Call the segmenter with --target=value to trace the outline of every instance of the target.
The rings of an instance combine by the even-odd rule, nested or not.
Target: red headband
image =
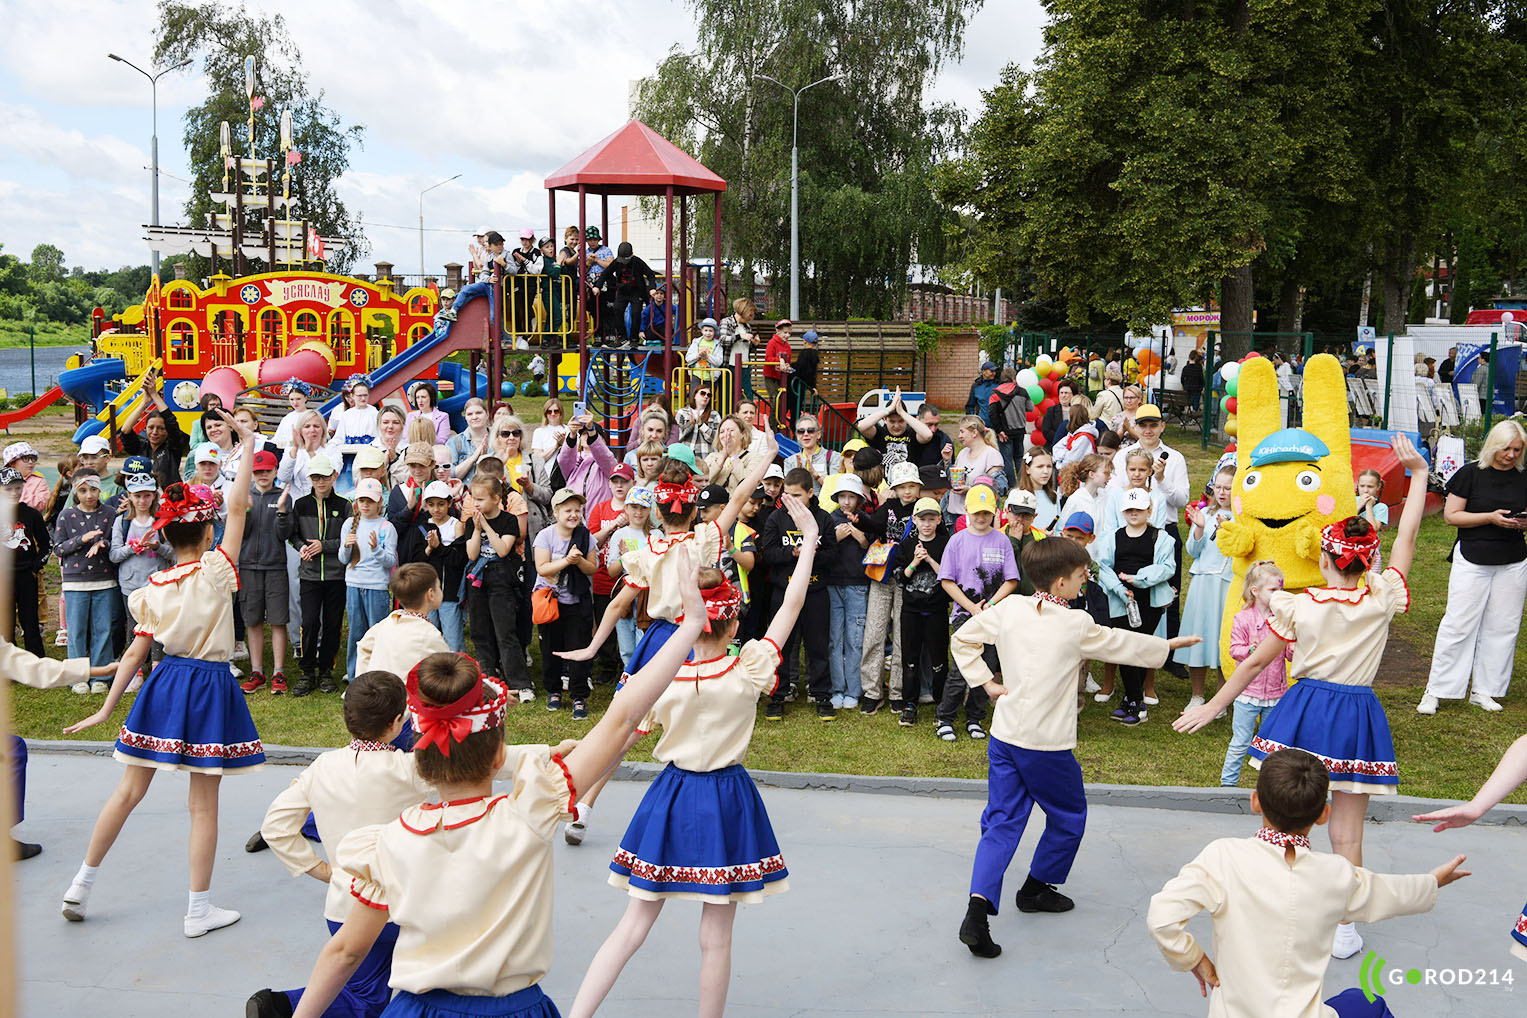
[[[1350,517],[1323,528],[1320,547],[1328,554],[1339,569],[1345,572],[1356,559],[1366,568],[1371,564],[1380,544],[1379,532],[1372,529],[1364,536],[1348,536],[1348,527],[1359,517]]]
[[[719,584],[702,590],[701,594],[706,606],[707,612],[706,633],[711,632],[711,622],[738,618],[741,614],[742,600],[740,591],[726,579]],[[675,621],[683,622],[683,614]]]
[[[476,682],[456,701],[448,705],[432,706],[423,703],[418,686],[418,664],[410,671],[407,678],[408,708],[418,737],[414,749],[436,744],[443,756],[449,758],[451,742],[463,742],[470,734],[502,726],[507,712],[507,688],[494,680],[484,678],[475,660],[464,654],[459,656],[472,663],[477,672]],[[494,697],[485,701],[485,691]]]
[[[170,523],[179,522],[210,522],[216,517],[216,506],[211,500],[202,498],[188,486],[183,486],[184,498],[176,500],[166,495],[161,498],[153,529],[157,532]]]
[[[682,484],[660,481],[655,488],[655,500],[658,505],[667,509],[671,512],[680,512],[695,501],[699,491],[691,478]]]

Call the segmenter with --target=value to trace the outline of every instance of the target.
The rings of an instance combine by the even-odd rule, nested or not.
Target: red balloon
[[[1058,405],[1058,401],[1053,396],[1045,400],[1036,408],[1042,413],[1052,407]]]
[[[1226,413],[1233,414],[1237,413],[1238,402],[1237,397],[1232,396],[1227,398],[1226,405]]]
[[[1057,382],[1055,378],[1051,377],[1047,377],[1040,380],[1039,385],[1045,393],[1047,397],[1054,397],[1056,393]]]
[[[1036,424],[1040,421],[1042,414],[1038,409],[1027,411],[1025,417],[1029,423]]]
[[[1246,355],[1245,360],[1249,360],[1261,357],[1260,353],[1256,351],[1251,351]]]
[[[1228,453],[1237,451],[1237,445],[1233,442],[1229,442],[1225,447],[1224,452]]]

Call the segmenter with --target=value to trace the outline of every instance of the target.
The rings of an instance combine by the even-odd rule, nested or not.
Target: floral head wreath
[[[1323,528],[1320,547],[1328,554],[1339,569],[1345,572],[1356,559],[1365,568],[1372,562],[1380,544],[1379,533],[1371,528],[1365,536],[1349,535],[1349,528],[1360,517],[1350,517]]]
[[[299,393],[305,396],[311,395],[312,391],[312,387],[307,383],[293,376],[283,383],[280,388],[280,395],[284,398],[290,397],[294,393]]]
[[[204,485],[183,486],[183,495],[179,500],[166,493],[160,500],[153,529],[158,531],[170,523],[181,522],[210,522],[216,517],[216,507],[212,499],[201,493],[210,491]]]
[[[682,485],[661,480],[657,485],[655,491],[655,500],[658,505],[674,513],[680,512],[695,501],[698,491],[692,479],[688,479]]]
[[[348,377],[343,384],[343,391],[350,394],[357,385],[363,385],[369,389],[372,385],[371,380],[367,374],[363,373],[357,373]]]
[[[740,591],[726,579],[719,584],[702,590],[701,594],[706,606],[707,613],[706,632],[711,632],[711,622],[728,620],[737,618],[741,615],[742,599]],[[683,622],[682,614],[677,621]]]
[[[475,660],[464,654],[459,656],[471,662],[477,673],[477,679],[463,695],[451,704],[434,706],[425,703],[420,695],[418,683],[418,664],[407,675],[407,702],[412,724],[418,735],[414,750],[434,744],[444,757],[450,757],[451,743],[461,743],[471,734],[501,727],[506,719],[508,696],[507,687],[496,680],[485,678]]]

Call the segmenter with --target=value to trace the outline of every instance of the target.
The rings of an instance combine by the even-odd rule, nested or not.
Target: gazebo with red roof
[[[723,179],[641,121],[633,119],[546,178],[551,236],[556,236],[555,191],[576,191],[578,196],[580,241],[587,233],[586,197],[591,193],[601,195],[602,235],[609,238],[608,195],[664,196],[666,208],[665,239],[665,278],[675,298],[676,315],[667,316],[664,340],[664,379],[672,372],[675,318],[679,318],[680,336],[687,334],[688,248],[688,196],[714,193],[714,267],[709,298],[721,295],[721,197],[727,186]],[[680,265],[678,288],[674,288],[673,255],[674,198],[679,197],[679,231]],[[587,367],[587,318],[581,311],[578,315],[580,365]],[[587,245],[579,243],[579,293],[587,276]]]

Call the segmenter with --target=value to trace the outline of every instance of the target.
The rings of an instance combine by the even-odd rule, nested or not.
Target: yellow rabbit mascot
[[[1284,573],[1286,589],[1299,589],[1323,583],[1319,565],[1321,528],[1356,513],[1346,384],[1339,361],[1326,354],[1309,357],[1303,375],[1304,428],[1281,428],[1278,387],[1273,365],[1263,357],[1241,362],[1237,396],[1238,434],[1232,504],[1235,519],[1221,526],[1215,542],[1222,553],[1233,560],[1233,574],[1222,619],[1220,646],[1223,675],[1230,676],[1237,663],[1229,655],[1231,625],[1242,604],[1241,589],[1249,565],[1258,560],[1273,560]]]

